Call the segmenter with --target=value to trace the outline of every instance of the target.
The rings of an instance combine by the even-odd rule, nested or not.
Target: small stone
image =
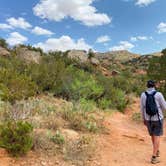
[[[47,163],[45,161],[41,161],[41,165],[43,166],[47,166]]]

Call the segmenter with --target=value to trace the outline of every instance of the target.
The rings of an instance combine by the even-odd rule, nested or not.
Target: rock
[[[41,165],[43,166],[47,166],[47,162],[45,161],[41,161]]]
[[[28,62],[32,62],[39,63],[41,58],[41,53],[38,51],[29,50],[28,48],[24,47],[18,47],[17,46],[16,51],[17,56],[24,60]]]
[[[88,62],[88,56],[86,52],[87,51],[79,50],[73,50],[69,51],[67,56],[72,59],[78,60],[79,62],[84,63]]]
[[[6,49],[0,46],[0,56],[10,56],[10,52]]]
[[[112,73],[113,76],[115,76],[119,74],[120,74],[120,72],[116,70],[113,70]]]
[[[94,65],[98,66],[100,63],[98,59],[93,57],[90,59],[90,62]]]

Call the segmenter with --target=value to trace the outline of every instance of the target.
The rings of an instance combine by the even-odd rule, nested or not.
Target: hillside
[[[152,53],[144,55],[142,55],[138,57],[131,59],[125,62],[124,65],[135,66],[135,68],[140,69],[146,70],[147,69],[149,64],[149,60],[154,57],[161,57],[162,55],[162,53],[160,52],[155,52],[157,53]]]
[[[101,61],[107,60],[108,61],[113,61],[117,62],[115,61],[123,62],[128,61],[134,58],[138,58],[140,55],[132,53],[126,50],[121,50],[123,51],[113,51],[102,53],[97,53],[96,52],[95,57]]]
[[[139,109],[139,102],[137,98],[144,89],[147,79],[146,71],[150,58],[155,55],[146,55],[142,56],[131,53],[127,51],[122,51],[103,53],[95,53],[91,51],[87,52],[82,50],[71,50],[64,52],[58,51],[45,53],[40,48],[36,48],[29,46],[21,45],[13,48],[3,47],[0,48],[0,128],[0,148],[1,163],[5,166],[34,166],[52,166],[56,165],[63,166],[112,166],[127,164],[127,160],[132,160],[128,154],[131,154],[133,149],[129,145],[127,149],[121,147],[131,141],[136,149],[145,139],[140,135],[134,132],[142,130],[142,126],[134,123],[140,116],[137,112]],[[136,116],[136,119],[132,120],[132,115]],[[116,158],[120,155],[124,155],[120,159]],[[136,158],[132,163],[138,162]],[[135,130],[139,125],[140,129]],[[15,143],[11,142],[15,139]],[[143,158],[144,156],[136,156]],[[12,157],[12,155],[19,158]],[[133,128],[128,126],[134,126]]]

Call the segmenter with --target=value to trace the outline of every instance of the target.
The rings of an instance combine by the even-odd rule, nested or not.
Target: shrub
[[[8,46],[8,45],[5,39],[0,38],[0,46],[1,46],[5,48],[9,47]]]
[[[103,98],[99,100],[98,103],[99,108],[103,109],[104,110],[110,108],[112,104],[110,99]]]
[[[96,148],[94,138],[91,136],[85,136],[87,135],[83,136],[79,139],[78,140],[70,141],[66,142],[64,149],[64,156],[66,160],[71,161],[72,161],[72,164],[77,165],[88,165],[88,160],[90,160],[94,155]]]
[[[96,122],[91,121],[87,121],[85,125],[89,132],[91,132],[96,133],[99,129]]]
[[[57,130],[55,135],[53,135],[50,139],[55,143],[59,145],[61,145],[65,143],[65,140],[63,135]]]
[[[67,71],[68,74],[63,83],[64,84],[63,93],[70,97],[68,99],[79,100],[82,98],[87,99],[94,100],[103,93],[103,87],[100,85],[98,83],[94,76],[89,74],[90,73],[85,72],[81,70],[75,69],[74,67],[70,66]]]
[[[132,115],[132,119],[137,122],[141,122],[142,120],[141,113],[135,113]]]
[[[166,49],[164,49],[163,51],[162,49],[162,54],[164,54],[160,57],[153,57],[150,61],[150,62],[148,70],[148,76],[151,78],[149,79],[154,79],[154,80],[159,82],[159,89],[164,95],[166,98],[166,71],[165,73],[166,67]]]
[[[18,122],[9,122],[0,126],[0,136],[1,140],[0,143],[1,147],[3,147],[9,151],[13,156],[19,156],[25,154],[31,149],[33,144],[31,134],[33,130],[33,128],[30,123],[20,121]]]
[[[112,98],[112,103],[113,103],[112,107],[114,107],[121,111],[122,113],[127,105],[127,101],[125,96],[125,92],[119,89],[113,89],[112,92],[113,93]]]
[[[38,86],[40,89],[40,91],[47,91],[52,92],[56,94],[58,94],[60,91],[62,87],[62,80],[65,75],[65,65],[63,61],[52,56],[43,56],[42,61],[40,64],[32,64],[30,65],[28,71],[29,69],[29,75],[32,79]]]
[[[17,57],[11,56],[13,57],[7,57],[9,58],[3,57],[1,57],[0,60],[0,68],[4,68],[13,72],[15,72],[19,74],[26,74],[27,70],[28,64],[24,62],[24,61]]]
[[[0,86],[2,87],[3,95],[4,93],[3,99],[6,101],[11,101],[9,102],[13,103],[17,100],[26,99],[29,97],[34,96],[36,94],[37,88],[36,84],[33,82],[32,82],[30,78],[24,75],[20,75],[17,73],[13,71],[5,69],[1,69],[3,70],[0,70],[0,76],[1,74],[0,81]]]
[[[103,76],[99,75],[98,74],[97,79],[98,81],[102,87],[103,87],[104,91],[102,95],[98,97],[97,103],[99,107],[104,109],[111,108],[115,109],[115,108],[121,111],[127,106],[126,94],[124,90],[120,89],[120,84],[118,84],[118,79],[117,82],[113,82],[116,81],[111,78],[107,78]]]
[[[57,144],[56,144],[52,141],[50,139],[53,133],[49,130],[38,130],[37,132],[36,130],[33,138],[34,142],[33,140],[33,150],[37,152],[35,153],[39,153],[44,154],[48,156],[55,156],[60,152],[61,152],[60,146]]]
[[[69,127],[75,130],[80,131],[87,132],[91,132],[95,133],[102,130],[103,126],[102,123],[103,121],[104,120],[98,117],[93,116],[93,109],[90,113],[90,111],[87,112],[85,108],[85,110],[81,110],[81,107],[78,102],[77,104],[75,103],[72,109],[67,109],[61,112],[61,116],[64,120],[68,121],[68,123]]]

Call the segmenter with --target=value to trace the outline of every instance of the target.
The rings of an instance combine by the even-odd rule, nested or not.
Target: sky
[[[89,50],[91,47],[94,51],[103,52],[121,50],[127,50],[133,52],[133,53],[144,54],[161,51],[162,49],[166,48],[166,12],[165,8],[166,4],[166,0],[0,0],[0,38],[4,38],[11,47],[20,44],[29,44],[35,47],[41,47],[45,52],[59,50],[65,51],[71,49]]]

